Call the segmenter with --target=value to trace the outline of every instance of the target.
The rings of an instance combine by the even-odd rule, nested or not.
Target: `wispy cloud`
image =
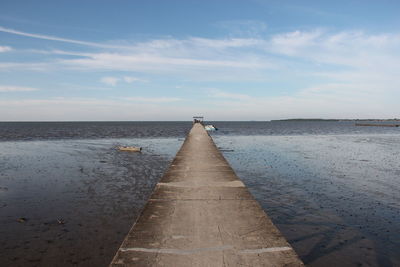
[[[370,35],[360,31],[345,31],[333,33],[319,29],[311,31],[297,31],[275,35],[270,39],[269,44],[266,48],[268,51],[292,57],[295,59],[301,58],[307,60],[320,63],[362,68],[369,67],[391,63],[398,60],[400,56],[400,34],[382,34]]]
[[[193,114],[193,108],[179,107],[175,105],[168,105],[168,98],[153,99],[140,97],[136,100],[132,100],[88,98],[72,98],[58,97],[56,98],[30,99],[10,99],[6,100],[0,99],[0,121],[49,121],[72,120],[77,121],[100,120],[102,121],[107,120],[159,120],[184,119],[189,120],[186,114]]]
[[[297,31],[280,34],[274,35],[270,40],[267,49],[270,49],[275,52],[288,55],[297,55],[298,52],[305,48],[309,48],[317,46],[322,43],[317,43],[318,39],[322,35],[322,31],[316,30],[317,31],[305,32]]]
[[[229,32],[233,35],[238,36],[259,36],[262,34],[264,34],[267,28],[267,24],[262,21],[254,20],[231,20],[227,21],[221,21],[217,23],[217,26]]]
[[[219,39],[197,38],[194,38],[194,37],[182,42],[183,44],[185,43],[192,46],[196,47],[219,48],[219,49],[234,48],[253,47],[263,43],[263,41],[259,39],[251,38],[239,38]]]
[[[135,42],[130,45],[122,46],[110,44],[90,42],[85,41],[19,31],[0,26],[0,31],[40,39],[59,41],[104,48],[104,51],[87,53],[57,50],[41,51],[41,53],[64,55],[73,55],[83,57],[78,59],[67,59],[56,61],[70,66],[83,67],[91,69],[122,70],[138,70],[167,69],[178,66],[189,67],[240,68],[245,69],[270,69],[276,67],[276,63],[285,62],[281,59],[277,59],[276,55],[290,56],[284,60],[296,60],[300,58],[320,63],[355,66],[362,66],[366,63],[386,56],[384,64],[391,56],[396,63],[400,53],[398,48],[400,44],[400,34],[383,34],[369,35],[359,31],[330,32],[322,29],[307,31],[296,31],[276,34],[266,38],[229,38],[217,39],[193,37],[185,39],[157,39],[144,42]],[[0,47],[1,51],[8,51],[12,49],[6,46]]]
[[[94,49],[88,52],[55,50],[41,51],[49,54],[46,61],[32,62],[0,62],[0,70],[20,69],[37,70],[63,69],[69,71],[101,72],[104,77],[94,79],[110,86],[115,86],[125,83],[145,82],[139,77],[152,77],[174,79],[186,79],[185,88],[190,88],[194,82],[215,81],[222,82],[221,90],[205,91],[204,96],[228,110],[232,110],[229,105],[245,110],[249,118],[259,113],[267,117],[266,107],[270,108],[283,116],[288,116],[297,109],[304,114],[320,109],[330,109],[326,114],[370,114],[374,112],[378,114],[380,109],[395,112],[394,105],[380,105],[399,95],[400,82],[397,75],[400,70],[400,33],[387,33],[373,34],[361,31],[343,31],[335,32],[324,29],[284,32],[276,34],[243,38],[210,38],[190,37],[182,39],[167,38],[136,42],[128,42],[126,46],[89,42],[23,32],[0,27],[0,31],[36,38],[80,44],[102,49]],[[180,101],[179,97],[164,98],[128,97],[125,102],[154,104]],[[258,97],[249,93],[245,93],[249,83],[256,83]],[[246,88],[239,88],[237,81],[246,81]],[[284,95],[280,91],[286,83],[288,95]],[[283,86],[275,89],[274,84],[278,83],[281,78]],[[235,86],[234,90],[227,89],[231,86]]]
[[[147,82],[146,80],[135,77],[129,76],[117,77],[109,76],[105,76],[100,79],[100,82],[104,83],[104,84],[112,86],[116,86],[118,83],[123,82],[130,84],[136,82]]]
[[[124,76],[123,79],[126,83],[141,82],[145,82],[147,81],[136,77],[128,76]]]
[[[165,49],[170,47],[185,46],[191,45],[197,47],[212,47],[216,48],[237,47],[250,46],[254,45],[258,41],[255,39],[238,38],[218,39],[197,38],[195,37],[181,40],[177,39],[153,40],[148,42],[136,44],[134,43],[130,45],[108,44],[100,42],[92,42],[49,35],[43,34],[31,33],[17,30],[0,26],[0,32],[2,32],[21,36],[52,41],[56,41],[93,47],[113,49],[128,49],[135,50],[142,49],[147,46],[147,50],[156,49]]]
[[[353,88],[346,86],[348,91],[344,90],[339,86],[340,90],[328,93],[305,89],[298,93],[288,96],[282,96],[258,97],[242,94],[237,95],[222,91],[218,94],[209,96],[215,100],[210,101],[210,108],[217,107],[221,110],[219,114],[226,119],[237,120],[239,115],[242,119],[268,120],[268,119],[291,118],[306,117],[311,118],[315,117],[332,118],[367,118],[378,117],[389,118],[397,114],[397,105],[389,104],[385,104],[374,94],[371,98],[364,97],[356,92],[352,92]],[[334,89],[335,85],[331,85],[330,88]],[[240,109],[240,113],[236,112]]]
[[[45,62],[0,62],[0,71],[24,71],[28,70],[31,71],[37,71],[41,72],[46,71],[53,70],[57,68],[57,64]]]
[[[29,87],[25,87],[9,85],[0,85],[0,92],[21,92],[36,91],[40,89]]]
[[[226,79],[230,75],[230,80],[245,79],[254,79],[268,75],[268,71],[275,70],[286,71],[300,63],[307,63],[307,68],[298,69],[315,74],[320,71],[316,64],[332,65],[337,69],[330,73],[336,73],[338,68],[346,67],[356,68],[360,70],[373,69],[379,73],[396,68],[400,59],[400,34],[389,34],[369,35],[362,32],[341,32],[333,33],[320,29],[309,31],[298,31],[276,34],[264,39],[244,38],[214,39],[192,37],[184,40],[172,39],[159,40],[137,43],[131,46],[129,51],[123,50],[110,52],[106,51],[95,53],[75,53],[82,58],[70,58],[60,59],[56,62],[67,67],[85,70],[132,71],[146,73],[158,73],[199,76],[206,80],[208,76],[213,79],[218,78]],[[71,51],[64,54],[73,54]]]
[[[108,85],[112,86],[116,86],[117,84],[120,80],[119,78],[115,77],[108,76],[106,77],[102,77],[100,81],[105,84]]]
[[[13,50],[11,47],[7,46],[0,46],[0,53],[4,52],[8,52]]]
[[[123,100],[135,102],[154,103],[167,103],[180,101],[184,100],[182,98],[174,97],[127,97],[122,99]]]
[[[233,93],[215,89],[210,89],[209,92],[209,96],[215,98],[227,99],[240,100],[251,100],[254,99],[250,96],[245,94]]]
[[[112,45],[110,45],[102,43],[91,42],[60,37],[48,35],[32,33],[25,32],[12,29],[0,26],[0,32],[3,32],[21,36],[34,38],[46,40],[63,42],[68,43],[81,45],[94,47],[103,48],[127,48],[126,46]]]
[[[133,54],[115,53],[101,53],[89,55],[87,58],[79,59],[69,59],[61,60],[60,63],[74,67],[88,68],[94,70],[98,69],[128,71],[141,71],[162,70],[165,72],[169,72],[176,69],[176,67],[191,67],[189,66],[200,68],[210,67],[237,68],[260,68],[266,65],[261,62],[248,60],[244,62],[239,60],[207,59],[184,58],[163,56],[161,55],[141,54],[131,55]]]
[[[228,77],[229,73],[232,80],[249,77],[252,79],[268,75],[269,70],[289,70],[293,64],[299,64],[299,59],[307,63],[307,69],[317,75],[317,67],[311,64],[323,64],[337,67],[347,67],[356,68],[360,70],[373,69],[378,73],[383,73],[388,70],[398,68],[398,63],[400,59],[400,34],[377,34],[373,35],[354,31],[331,32],[321,29],[306,31],[296,31],[276,34],[266,38],[232,38],[216,39],[192,37],[185,39],[157,39],[144,42],[136,42],[129,46],[125,46],[121,49],[114,50],[117,46],[100,43],[95,43],[23,32],[0,27],[1,31],[37,38],[65,41],[80,44],[85,44],[105,48],[102,52],[79,52],[56,50],[47,51],[46,53],[63,56],[76,56],[80,58],[57,58],[52,62],[39,62],[19,63],[7,62],[1,63],[0,68],[5,69],[14,65],[21,68],[25,66],[29,69],[40,69],[49,64],[75,69],[90,71],[135,71],[145,73],[158,73],[186,75],[190,72],[201,77]],[[128,82],[133,79],[123,79]],[[112,47],[112,51],[106,49]],[[4,47],[5,51],[10,49]],[[238,77],[239,72],[243,74]],[[330,73],[334,74],[336,70]]]

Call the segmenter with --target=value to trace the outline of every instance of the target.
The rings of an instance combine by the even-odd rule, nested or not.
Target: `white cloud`
[[[139,82],[145,82],[147,81],[136,77],[129,76],[117,77],[109,76],[105,76],[100,79],[100,82],[104,83],[104,84],[112,86],[116,86],[118,83],[123,82],[130,84],[130,83]]]
[[[259,35],[251,38],[222,38],[218,39],[194,37],[183,39],[166,38],[133,43],[125,46],[89,42],[21,32],[0,27],[0,30],[29,37],[68,42],[102,48],[100,51],[80,52],[53,50],[47,52],[52,55],[44,62],[32,62],[20,63],[6,62],[0,63],[0,70],[20,69],[37,70],[66,69],[70,71],[104,72],[109,70],[110,74],[100,81],[113,87],[121,83],[144,82],[140,78],[115,74],[131,72],[144,77],[152,77],[156,83],[159,78],[177,79],[181,81],[183,76],[186,80],[184,87],[190,90],[194,81],[209,81],[228,82],[221,85],[222,91],[206,91],[205,94],[212,98],[218,105],[215,109],[216,114],[230,114],[222,111],[221,107],[232,112],[243,108],[249,119],[259,113],[264,117],[276,114],[287,116],[298,111],[297,117],[307,114],[323,113],[328,116],[334,114],[361,114],[370,115],[374,113],[383,115],[386,111],[396,112],[393,99],[399,95],[400,81],[397,76],[400,71],[400,33],[388,33],[372,34],[361,31],[346,31],[334,32],[322,29],[303,31],[284,32],[261,38]],[[239,85],[235,83],[235,91],[228,91],[230,83],[244,81],[256,84],[260,97],[244,94],[246,88],[239,89]],[[179,101],[179,98],[147,98],[137,97],[129,99],[136,103],[142,102],[149,104]],[[279,83],[280,78],[287,87],[288,96],[281,96],[280,89],[275,89],[273,84]],[[267,107],[275,112],[265,111]],[[269,95],[279,95],[275,97],[266,97]],[[228,107],[234,104],[236,108]]]
[[[22,31],[12,29],[0,26],[0,32],[3,32],[16,35],[33,38],[54,41],[69,43],[87,46],[109,49],[126,49],[135,50],[142,49],[147,46],[147,50],[158,49],[166,49],[172,47],[186,46],[188,45],[200,47],[211,47],[218,48],[235,47],[250,46],[255,44],[258,40],[254,39],[239,38],[219,39],[193,38],[186,39],[182,40],[176,39],[166,39],[152,40],[148,42],[132,44],[128,45],[108,44],[99,42],[91,42],[54,36],[42,34],[30,33]]]
[[[210,92],[209,96],[216,98],[230,99],[239,100],[250,100],[253,98],[248,95],[244,94],[232,93],[220,90],[211,89]]]
[[[0,92],[22,92],[35,91],[39,90],[37,88],[27,87],[16,86],[8,85],[0,85]]]
[[[205,59],[185,58],[161,56],[144,54],[131,55],[122,53],[101,53],[97,54],[93,54],[83,59],[60,60],[60,62],[68,66],[82,68],[88,68],[91,70],[105,69],[106,70],[118,70],[123,71],[132,70],[143,71],[160,70],[167,72],[175,70],[179,67],[184,67],[205,68],[209,67],[218,68],[260,68],[266,65],[261,62],[253,61],[249,60],[245,61],[217,59]]]
[[[131,71],[148,73],[169,74],[174,73],[180,75],[189,75],[198,76],[206,80],[208,76],[221,77],[224,79],[229,76],[228,72],[238,72],[243,70],[247,70],[253,72],[250,76],[254,76],[256,69],[274,68],[277,66],[270,60],[264,60],[259,55],[243,53],[237,49],[250,49],[260,45],[265,40],[249,38],[235,38],[215,39],[192,37],[185,39],[157,39],[144,42],[138,42],[123,46],[111,44],[96,43],[38,34],[29,33],[6,28],[0,26],[0,31],[35,38],[66,42],[103,48],[102,52],[90,52],[86,53],[56,50],[46,51],[31,51],[37,53],[41,53],[57,55],[67,57],[55,59],[53,62],[45,62],[59,67],[85,71],[101,70],[116,71]],[[33,62],[28,63],[15,63],[30,69]],[[231,77],[240,77],[237,75],[231,75]],[[73,58],[67,56],[78,56]],[[9,65],[14,63],[9,62]]]
[[[306,75],[313,76],[326,67],[331,67],[330,74],[333,75],[339,71],[345,70],[348,74],[355,71],[369,73],[374,71],[381,75],[395,71],[399,68],[400,52],[400,35],[392,34],[369,35],[362,32],[341,32],[333,33],[319,29],[311,31],[296,31],[287,33],[277,34],[265,39],[245,38],[216,39],[198,38],[193,37],[183,40],[175,39],[155,40],[134,44],[130,50],[123,50],[111,52],[87,53],[80,58],[67,58],[57,62],[67,68],[84,70],[133,71],[138,72],[185,76],[193,80],[214,80],[233,81],[242,80],[251,81],[268,79],[271,70],[283,73],[287,72],[289,78],[293,69]]]
[[[0,53],[4,52],[8,52],[13,50],[11,47],[7,46],[0,46]]]
[[[57,41],[62,42],[75,44],[87,46],[103,48],[127,48],[126,46],[112,45],[105,44],[101,43],[90,42],[72,39],[58,37],[54,36],[39,34],[25,32],[7,28],[0,26],[0,32],[10,33],[11,34],[28,37],[47,40],[53,41]]]
[[[306,48],[311,48],[318,44],[316,43],[318,38],[322,35],[322,31],[303,32],[297,31],[287,33],[279,34],[272,37],[268,44],[268,48],[272,48],[273,51],[284,54],[289,55],[296,55],[299,50]]]
[[[179,107],[158,101],[134,101],[130,100],[112,99],[82,98],[69,98],[60,97],[56,98],[34,99],[20,99],[0,100],[0,121],[55,121],[66,120],[71,121],[110,120],[167,120],[176,119],[191,120],[190,114],[194,114],[193,109],[185,107]],[[138,98],[141,100],[145,100],[148,98]]]
[[[117,84],[120,80],[120,79],[116,77],[106,76],[108,77],[103,77],[99,80],[103,83],[107,85],[114,86],[118,85]]]
[[[189,45],[201,47],[216,48],[222,49],[231,48],[252,47],[253,47],[262,43],[262,40],[251,38],[240,38],[218,39],[196,38],[190,38],[187,42]]]
[[[127,97],[122,99],[125,100],[135,102],[156,103],[165,103],[181,101],[183,100],[182,98],[174,97]]]
[[[258,70],[265,71],[285,67],[300,58],[310,62],[356,67],[374,66],[388,64],[398,66],[400,39],[400,34],[368,34],[358,31],[331,32],[321,29],[306,31],[296,31],[276,34],[266,38],[229,38],[217,39],[193,37],[185,39],[157,39],[144,42],[138,42],[122,46],[111,44],[95,43],[37,34],[28,33],[0,27],[0,31],[36,38],[63,41],[105,48],[103,52],[94,52],[88,53],[54,50],[46,52],[61,55],[75,55],[81,58],[68,58],[56,60],[53,64],[60,64],[65,67],[93,70],[109,70],[149,72],[154,71],[168,73],[174,72],[201,71],[207,72],[207,68],[213,68],[208,74],[216,70],[227,72],[240,69],[249,73]],[[278,58],[283,54],[287,58]]]
[[[347,118],[390,118],[395,117],[398,112],[397,103],[385,103],[374,95],[370,98],[363,98],[357,93],[352,93],[352,90],[346,91],[341,89],[340,93],[335,92],[334,94],[316,92],[308,90],[304,90],[293,95],[287,96],[257,97],[241,94],[237,95],[222,91],[218,94],[209,96],[211,97],[208,110],[215,110],[214,113],[222,119],[233,120],[263,120],[289,118]]]
[[[10,70],[16,71],[25,70],[42,72],[43,71],[56,70],[54,69],[58,68],[57,64],[48,63],[36,62],[0,62],[0,71],[12,71]]]
[[[299,58],[313,62],[327,64],[334,64],[340,66],[345,66],[361,68],[372,67],[380,65],[384,66],[388,63],[392,64],[396,61],[396,67],[400,66],[397,63],[400,56],[400,34],[383,34],[369,35],[359,31],[346,31],[335,33],[319,30],[313,31],[298,31],[276,35],[272,37],[269,43],[265,48],[268,51],[293,57],[292,60],[300,59]]]
[[[124,76],[123,79],[126,83],[140,82],[144,82],[145,80],[138,78],[130,76]]]

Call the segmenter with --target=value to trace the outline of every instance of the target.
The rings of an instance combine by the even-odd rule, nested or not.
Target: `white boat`
[[[204,127],[206,131],[213,131],[218,130],[215,126],[211,125],[205,125]]]

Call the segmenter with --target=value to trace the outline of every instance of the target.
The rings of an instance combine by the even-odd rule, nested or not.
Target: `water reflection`
[[[398,238],[400,231],[400,198],[398,194],[400,187],[398,181],[400,170],[400,135],[379,135],[265,136],[213,136],[218,146],[233,151],[223,153],[227,159],[283,233],[289,240],[306,263],[312,266],[355,266],[359,265],[390,266],[400,264],[400,242]]]

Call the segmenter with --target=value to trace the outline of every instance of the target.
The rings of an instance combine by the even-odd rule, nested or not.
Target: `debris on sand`
[[[119,146],[118,149],[120,151],[136,152],[141,152],[142,148],[141,147],[125,146]]]
[[[24,217],[21,217],[17,219],[17,222],[22,223],[24,223],[28,221],[28,219]]]

